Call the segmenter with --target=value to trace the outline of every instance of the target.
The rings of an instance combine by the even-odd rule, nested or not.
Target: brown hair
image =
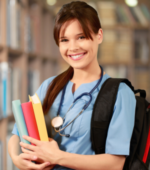
[[[91,32],[97,34],[99,29],[101,28],[101,25],[99,20],[97,11],[92,7],[86,3],[81,1],[73,1],[73,2],[63,5],[62,7],[57,14],[55,19],[54,34],[54,38],[57,45],[59,46],[59,38],[60,30],[62,26],[66,21],[70,21],[76,19],[80,22],[81,26],[82,26],[83,32],[86,38],[93,40],[91,34]],[[46,95],[44,99],[43,106],[43,110],[44,114],[47,114],[55,99],[59,93],[67,83],[73,76],[73,68],[70,66],[67,70],[57,76],[50,84],[47,91]]]

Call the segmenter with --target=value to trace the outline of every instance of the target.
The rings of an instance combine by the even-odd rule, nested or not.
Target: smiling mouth
[[[74,60],[77,60],[82,58],[87,52],[84,53],[83,53],[76,55],[70,55],[68,56]]]

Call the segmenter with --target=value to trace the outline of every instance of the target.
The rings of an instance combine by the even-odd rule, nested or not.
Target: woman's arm
[[[82,155],[69,153],[62,151],[61,150],[60,155],[57,164],[74,169],[79,170],[122,170],[125,162],[125,156],[105,154],[93,155]]]
[[[45,161],[49,162],[53,165],[56,164],[73,169],[82,170],[122,170],[125,162],[125,156],[119,155],[104,154],[94,155],[83,155],[65,152],[60,150],[56,141],[51,138],[49,138],[49,142],[47,142],[39,141],[33,138],[26,136],[24,136],[22,137],[30,142],[35,144],[35,146],[21,142],[20,144],[22,147],[22,151],[27,154],[31,155],[35,155],[39,158]]]
[[[13,135],[10,139],[8,143],[8,150],[9,154],[13,161],[14,163],[14,159],[17,158],[15,157],[19,155],[19,144],[20,140],[18,136],[17,135]]]

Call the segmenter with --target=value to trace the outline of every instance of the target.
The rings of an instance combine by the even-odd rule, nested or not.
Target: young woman
[[[10,155],[15,165],[21,170],[32,169],[32,170],[39,169],[47,170],[53,168],[53,170],[61,169],[62,170],[72,169],[85,170],[122,170],[126,158],[129,154],[130,146],[130,141],[134,124],[135,108],[136,102],[134,94],[126,84],[122,83],[120,84],[114,109],[113,115],[109,127],[106,141],[105,154],[97,154],[97,156],[91,146],[90,133],[90,128],[92,112],[94,103],[103,83],[111,76],[104,72],[102,68],[99,64],[97,58],[98,45],[102,43],[103,37],[103,33],[96,10],[84,2],[79,1],[75,1],[62,6],[56,17],[54,31],[54,38],[59,48],[62,57],[70,66],[66,71],[58,75],[51,77],[44,81],[36,92],[38,95],[43,105],[43,109],[44,113],[49,115],[52,121],[51,122],[54,127],[60,127],[55,129],[57,133],[53,130],[53,139],[49,138],[50,142],[42,142],[27,136],[23,137],[27,140],[35,144],[36,146],[20,143],[23,153],[18,154],[17,150],[19,143],[19,135],[16,124],[15,125],[12,133],[14,134],[9,141],[8,147]],[[89,101],[89,95],[81,95],[86,92],[86,94],[91,92],[92,100],[84,111],[82,109]],[[33,161],[37,161],[41,161],[41,164],[34,164]],[[77,98],[78,100],[72,105],[72,104]]]

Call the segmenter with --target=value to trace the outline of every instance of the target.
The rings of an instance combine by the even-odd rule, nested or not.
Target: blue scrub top
[[[130,149],[130,143],[131,137],[133,130],[135,118],[136,99],[134,94],[128,86],[124,83],[120,83],[115,104],[112,118],[109,127],[107,136],[105,149],[105,153],[109,154],[120,155],[124,155],[128,156]],[[94,149],[93,151],[91,147],[90,134],[90,130],[92,112],[95,101],[99,91],[100,91],[102,85],[110,76],[107,74],[105,74],[101,82],[97,88],[96,88],[92,94],[92,101],[86,110],[70,125],[63,131],[60,133],[66,134],[70,134],[70,138],[63,137],[53,131],[54,138],[58,143],[60,149],[67,152],[86,155],[95,155]],[[72,90],[73,82],[69,81],[66,88],[66,92],[64,96],[64,100],[62,104],[61,109],[60,116],[63,117],[76,97],[80,95],[85,92],[90,92],[99,80],[95,80],[95,81],[88,83],[81,84],[78,88],[73,94]],[[89,101],[89,96],[84,96],[80,99],[79,99],[73,107],[67,114],[62,127],[66,126],[82,109],[82,108],[87,101]],[[46,93],[48,86],[56,76],[54,76],[45,80],[41,85],[36,92],[38,95],[43,104],[44,97]],[[49,111],[49,115],[51,119],[55,117],[57,113],[59,105],[61,99],[62,91],[60,92],[54,101]],[[19,136],[19,132],[15,123],[12,133]],[[65,170],[70,168],[63,167],[57,165],[52,169],[54,170],[58,169]]]

